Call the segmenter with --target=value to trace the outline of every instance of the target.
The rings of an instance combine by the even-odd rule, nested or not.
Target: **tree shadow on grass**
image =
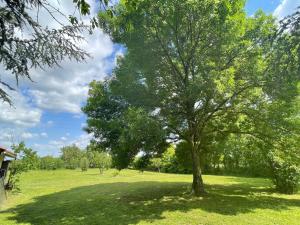
[[[268,194],[261,195],[260,193],[272,191],[261,187],[245,184],[221,185],[207,185],[208,194],[203,197],[193,197],[189,192],[190,183],[160,182],[154,182],[147,181],[128,183],[124,182],[99,184],[95,185],[78,187],[68,190],[43,196],[36,197],[32,203],[20,205],[6,211],[14,214],[9,219],[17,221],[17,223],[28,223],[34,225],[52,224],[50,225],[63,224],[77,225],[80,224],[99,224],[104,225],[109,224],[117,224],[121,225],[136,224],[141,221],[153,222],[163,218],[163,212],[168,211],[174,211],[187,212],[194,209],[199,209],[209,212],[225,215],[235,215],[243,213],[248,213],[256,209],[287,210],[291,207],[296,206],[300,206],[300,200],[275,197]]]

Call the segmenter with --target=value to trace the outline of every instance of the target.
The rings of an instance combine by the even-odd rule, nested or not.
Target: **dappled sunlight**
[[[32,202],[21,204],[15,207],[8,209],[0,214],[13,213],[9,217],[9,221],[15,221],[18,223],[28,223],[33,225],[50,224],[118,224],[122,225],[129,224],[138,224],[143,222],[148,223],[162,221],[165,219],[164,213],[184,213],[193,215],[200,219],[205,213],[223,216],[233,216],[251,213],[257,210],[262,209],[281,212],[296,207],[300,207],[300,201],[299,196],[295,196],[291,199],[288,199],[283,196],[272,196],[273,189],[266,187],[258,186],[254,183],[246,184],[237,181],[237,184],[208,184],[207,189],[208,193],[201,197],[195,197],[191,194],[190,183],[186,182],[174,182],[154,181],[124,182],[117,181],[123,178],[116,178],[114,183],[102,183],[91,185],[75,187],[67,190],[35,197]],[[220,177],[222,181],[229,179],[225,177]],[[164,177],[164,175],[158,174],[158,178]],[[140,177],[144,177],[148,175],[140,175]],[[214,177],[211,175],[208,181]],[[215,175],[215,180],[219,177]]]

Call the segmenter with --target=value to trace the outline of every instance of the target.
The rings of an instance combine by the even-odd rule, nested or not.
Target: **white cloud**
[[[113,44],[109,37],[99,29],[98,29],[91,35],[87,32],[83,35],[87,40],[77,44],[83,49],[91,55],[91,58],[87,58],[85,62],[79,63],[75,61],[65,60],[60,63],[60,67],[45,68],[45,70],[35,69],[31,71],[31,76],[35,83],[27,81],[24,86],[29,87],[28,93],[32,99],[32,100],[40,109],[58,112],[69,112],[77,115],[81,113],[81,108],[87,96],[88,90],[88,84],[95,79],[99,80],[106,76],[106,72],[114,66],[113,60],[109,58],[114,52]],[[74,10],[74,5],[72,1],[64,1],[50,0],[51,4],[67,15],[73,14]],[[50,17],[51,16],[43,9],[40,13],[40,18],[39,22],[45,26],[53,28],[58,28],[62,26]],[[89,2],[91,6],[91,12],[96,13],[99,3],[91,0]],[[67,22],[66,18],[57,15],[61,23],[65,23]],[[90,18],[88,17],[83,17],[83,20],[88,22]]]
[[[63,141],[66,141],[68,139],[65,137],[61,137],[62,142]]]
[[[88,84],[94,79],[99,80],[105,77],[115,64],[113,56],[115,51],[113,43],[108,36],[98,29],[91,35],[85,34],[86,40],[79,45],[88,52],[92,57],[87,59],[85,63],[78,63],[74,61],[65,60],[61,63],[61,67],[55,67],[42,69],[31,69],[30,73],[34,82],[24,79],[20,79],[20,87],[16,87],[16,83],[14,77],[0,65],[0,79],[19,89],[19,92],[9,92],[14,103],[14,109],[7,104],[0,103],[0,145],[7,147],[24,139],[31,139],[35,137],[52,138],[46,132],[38,133],[33,133],[29,132],[29,128],[33,128],[39,126],[41,122],[41,118],[44,111],[61,112],[66,112],[73,113],[74,118],[82,118],[81,107],[84,103],[86,99],[88,91]],[[77,138],[65,134],[66,140],[54,140],[46,144],[38,143],[40,142],[31,143],[35,150],[38,150],[40,154],[58,154],[59,149],[64,146],[74,143],[84,148],[89,141],[90,137],[85,134]],[[67,15],[73,14],[74,5],[71,0],[67,1],[63,0],[49,0]],[[41,11],[39,18],[40,23],[51,28],[58,28],[60,25],[56,22],[45,12]],[[90,0],[92,14],[97,12],[99,1]],[[50,127],[55,123],[51,120],[47,120],[43,126]],[[65,21],[63,18],[59,21]],[[23,37],[28,35],[24,33]],[[121,55],[120,51],[117,55]]]
[[[30,74],[34,84],[28,80],[20,80],[20,83],[22,90],[26,89],[26,98],[30,98],[33,104],[39,109],[57,112],[68,112],[79,115],[81,114],[81,108],[86,99],[88,91],[88,84],[95,79],[99,80],[105,77],[107,72],[114,66],[114,62],[113,58],[110,58],[114,51],[114,47],[110,38],[99,29],[96,29],[92,35],[87,32],[83,35],[87,40],[77,44],[92,56],[91,58],[87,58],[85,62],[80,62],[65,60],[60,63],[60,67],[54,66],[50,68],[40,69],[31,69]],[[71,1],[64,1],[50,0],[51,4],[67,15],[73,14],[74,10],[74,3]],[[60,28],[61,24],[52,19],[52,18],[46,11],[41,9],[39,19],[39,23],[50,28]],[[0,70],[1,78],[13,86],[15,86],[15,81],[13,76],[0,65]],[[90,0],[91,12],[96,14],[99,2]],[[67,19],[57,14],[55,14],[60,22],[66,23]],[[85,17],[83,21],[89,21],[90,17]],[[36,16],[36,12],[31,12],[32,16]]]
[[[282,0],[282,1],[275,10],[273,15],[280,19],[282,19],[287,16],[291,14],[296,11],[297,7],[299,7],[300,5],[300,0]]]
[[[88,85],[91,81],[96,79],[99,80],[106,76],[106,72],[110,67],[111,69],[113,62],[107,58],[113,53],[113,45],[109,38],[100,31],[98,29],[92,36],[88,36],[87,40],[88,42],[82,47],[91,54],[92,58],[88,58],[85,63],[79,63],[71,61],[64,61],[60,67],[47,68],[46,70],[38,70],[32,71],[32,78],[36,83],[31,83],[27,82],[25,86],[30,86],[30,90],[28,91],[34,102],[39,108],[58,112],[68,112],[76,114],[81,113],[81,107],[87,96],[88,92]]]
[[[42,137],[48,137],[48,134],[45,132],[43,132],[39,135]]]
[[[20,138],[24,140],[29,139],[35,138],[40,136],[38,135],[40,134],[28,132],[23,132],[20,137],[22,137]]]
[[[41,120],[42,112],[41,110],[31,105],[27,98],[19,92],[10,91],[9,93],[14,104],[15,105],[11,106],[7,103],[2,103],[1,101],[0,110],[0,128],[7,127],[11,127],[16,126],[20,128],[21,127],[33,127],[37,125],[40,121]]]
[[[33,144],[34,150],[37,150],[39,155],[43,156],[48,155],[58,156],[60,153],[60,149],[65,146],[73,145],[73,144],[77,146],[82,149],[86,148],[92,138],[92,135],[88,134],[83,134],[73,139],[68,140],[70,139],[61,138],[57,140],[52,140],[50,141],[46,144],[39,144],[37,143]]]
[[[51,124],[52,126],[54,122],[50,120],[48,122],[47,120],[47,125],[51,126]]]
[[[26,128],[19,128],[11,127],[7,126],[9,127],[0,127],[1,128],[0,137],[0,145],[5,147],[8,148],[9,148],[14,144],[21,143],[19,142],[23,141],[27,142],[28,140],[37,138],[41,136],[39,133],[32,132],[26,131]]]
[[[81,148],[86,148],[86,147],[90,142],[91,138],[92,140],[93,135],[91,134],[82,134],[80,137],[75,140],[72,141],[72,143]]]

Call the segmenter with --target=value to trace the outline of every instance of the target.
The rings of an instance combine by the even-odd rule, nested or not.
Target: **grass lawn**
[[[141,173],[131,170],[125,170],[116,176],[116,171],[111,170],[100,176],[97,169],[91,169],[86,172],[66,170],[48,171],[34,171],[23,174],[21,178],[21,193],[11,195],[0,213],[0,225],[23,224],[44,225],[42,224],[57,225],[61,224],[88,225],[97,224],[101,225],[112,224],[122,225],[131,224],[156,224],[171,225],[178,224],[182,225],[203,224],[228,224],[232,225],[249,224],[290,224],[300,224],[300,195],[283,195],[274,193],[270,181],[263,179],[222,176],[204,176],[208,193],[205,197],[195,197],[190,194],[191,180],[191,175],[162,174],[147,172]]]

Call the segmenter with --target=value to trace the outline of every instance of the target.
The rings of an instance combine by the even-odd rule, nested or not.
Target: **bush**
[[[136,169],[142,172],[145,170],[146,170],[150,163],[150,159],[149,156],[145,155],[146,156],[136,157],[133,163],[134,170],[135,169]]]
[[[297,192],[299,187],[300,177],[300,168],[293,164],[289,162],[286,162],[280,159],[276,159],[273,163],[273,181],[276,186],[277,190],[282,193],[289,194],[293,194]]]
[[[88,157],[83,157],[80,161],[80,167],[82,171],[87,171],[87,170],[89,167],[89,162],[87,158]]]

